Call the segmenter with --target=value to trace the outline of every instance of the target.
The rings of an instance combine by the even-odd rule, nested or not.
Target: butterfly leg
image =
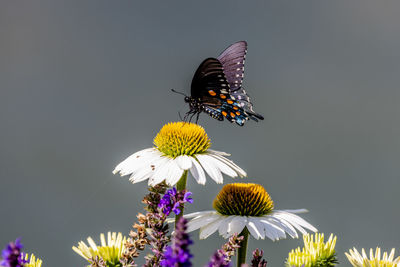
[[[195,111],[193,112],[192,113],[189,119],[189,122],[191,122],[191,121],[196,114],[197,113],[198,114],[200,114]],[[197,122],[196,121],[196,123],[197,123]]]
[[[199,116],[200,116],[200,112],[197,112],[196,120],[196,124],[198,124]]]
[[[187,112],[183,118],[183,121],[186,122],[189,116],[192,112],[191,110]]]
[[[185,115],[183,119],[184,123],[185,122],[189,121],[190,122],[192,118],[196,113],[196,110],[194,109],[190,109]]]

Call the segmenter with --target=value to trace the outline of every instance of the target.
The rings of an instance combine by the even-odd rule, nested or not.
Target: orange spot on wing
[[[241,113],[238,111],[236,111],[236,115],[240,115]]]
[[[238,110],[239,108],[236,106],[233,107],[234,110]]]
[[[210,90],[208,91],[211,96],[215,96],[217,94],[212,90]]]
[[[233,112],[230,112],[230,116],[233,118],[236,116]]]
[[[226,96],[222,94],[220,94],[220,98],[222,99],[226,99]]]
[[[227,117],[225,116],[227,116],[227,112],[224,111],[220,112],[224,115],[223,116]]]
[[[227,100],[228,105],[229,104],[233,104],[235,102],[231,100]]]

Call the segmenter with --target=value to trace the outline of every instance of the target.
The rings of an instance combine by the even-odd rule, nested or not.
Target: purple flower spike
[[[177,216],[181,211],[181,207],[183,207],[183,204],[187,202],[189,203],[193,203],[193,199],[190,197],[192,193],[186,190],[178,191],[175,187],[173,188],[168,190],[164,195],[160,201],[158,205],[158,208],[160,208],[164,214],[168,216],[171,212],[172,210]]]
[[[20,238],[17,238],[15,242],[10,242],[7,246],[2,252],[2,261],[0,262],[0,266],[11,267],[23,267],[25,263],[29,262],[28,261],[23,259],[21,252],[23,246],[20,242]]]
[[[214,253],[209,262],[205,267],[230,267],[231,257],[235,255],[235,251],[239,248],[240,248],[240,244],[243,240],[243,236],[238,237],[238,236],[239,235],[235,234],[229,238],[228,242],[223,245],[221,249],[219,249]]]
[[[217,250],[213,255],[210,260],[209,263],[204,267],[231,267],[230,262],[226,261],[227,256],[225,254],[223,251]]]
[[[190,260],[193,256],[187,247],[193,243],[190,239],[188,234],[186,233],[187,225],[187,220],[182,217],[178,221],[176,227],[172,246],[167,247],[164,253],[164,260],[161,261],[160,266],[169,267],[192,267]]]

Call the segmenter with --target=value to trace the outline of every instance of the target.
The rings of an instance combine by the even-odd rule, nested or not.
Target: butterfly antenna
[[[183,95],[183,96],[187,97],[187,95],[181,92],[179,92],[173,89],[171,89],[172,92]]]

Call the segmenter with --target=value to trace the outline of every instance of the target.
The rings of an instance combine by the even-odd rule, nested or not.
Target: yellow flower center
[[[346,252],[345,254],[352,265],[356,267],[370,266],[371,267],[396,267],[400,266],[400,256],[394,259],[395,251],[394,247],[389,253],[384,251],[382,256],[380,247],[377,247],[375,253],[372,248],[370,249],[369,258],[365,250],[363,248],[361,255],[355,248],[349,250],[349,253]]]
[[[205,131],[202,127],[198,125],[193,123],[183,122],[175,122],[164,125],[153,141],[156,148],[165,155],[170,157],[175,158],[181,155],[185,155],[190,156],[197,154],[203,153],[210,147],[211,143]]]
[[[338,263],[335,254],[336,236],[334,237],[332,233],[327,241],[328,242],[324,243],[324,233],[317,233],[313,235],[308,234],[304,235],[303,234],[304,246],[301,250],[300,246],[296,249],[291,251],[285,264],[290,267],[328,267],[333,266]]]
[[[100,235],[101,246],[97,246],[92,238],[90,237],[87,238],[89,245],[88,247],[83,241],[78,243],[78,247],[73,247],[74,251],[89,261],[97,256],[101,258],[106,262],[107,266],[114,266],[112,267],[122,266],[119,260],[124,252],[126,239],[121,233],[112,232],[108,232],[106,241],[105,235],[102,232]]]
[[[249,183],[235,183],[233,184],[228,184],[224,186],[216,197],[213,202],[213,206],[216,211],[223,215],[256,216],[262,216],[267,214],[272,211],[274,205],[272,200],[269,195],[265,190],[263,186],[257,184]]]
[[[27,261],[29,262],[23,265],[26,267],[41,267],[42,265],[42,260],[37,258],[32,254],[29,256],[29,254],[25,254],[24,253],[23,258]]]

